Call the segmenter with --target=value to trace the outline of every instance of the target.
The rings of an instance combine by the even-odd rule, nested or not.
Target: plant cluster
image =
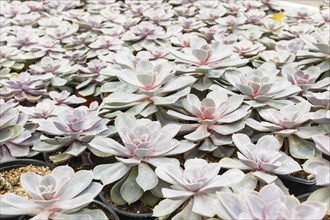
[[[81,170],[76,173],[68,166],[59,166],[49,175],[42,177],[32,173],[22,175],[21,182],[24,189],[31,197],[27,199],[11,194],[1,195],[1,214],[20,214],[37,216],[34,218],[104,219],[103,212],[81,209],[89,204],[105,185],[110,187],[110,198],[117,206],[128,205],[139,201],[153,207],[153,216],[163,219],[200,219],[217,216],[222,219],[321,219],[330,209],[330,162],[321,156],[330,155],[330,42],[329,38],[330,26],[329,4],[322,6],[318,12],[304,8],[283,12],[275,0],[236,1],[232,0],[207,1],[185,0],[122,1],[108,0],[54,0],[32,1],[2,0],[0,6],[0,163],[44,153],[54,165],[67,164],[78,156],[93,167],[92,171]],[[299,172],[315,179],[319,188],[302,204],[289,192],[279,177],[285,175],[295,175]],[[94,164],[92,157],[102,162]]]

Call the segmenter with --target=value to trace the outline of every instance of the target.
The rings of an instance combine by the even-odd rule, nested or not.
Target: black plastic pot
[[[50,164],[43,161],[32,159],[17,159],[19,160],[10,161],[2,163],[0,163],[0,171],[2,171],[9,170],[14,168],[21,167],[29,165],[34,165],[39,166],[50,167],[48,168],[53,169],[56,167],[52,164]],[[0,215],[0,220],[15,220],[19,219],[20,216],[8,216]],[[22,215],[21,217],[23,217]]]
[[[93,203],[97,204],[97,206],[101,206],[99,208],[107,214],[111,216],[116,220],[120,220],[119,216],[117,214],[112,208],[100,201],[95,200]]]
[[[111,208],[105,204],[99,201],[93,201],[93,202],[97,207],[98,208],[102,210],[108,217],[111,217],[116,220],[120,220],[120,219],[115,211]],[[31,216],[21,216],[21,217],[17,219],[20,220],[28,220],[32,218]]]
[[[311,194],[312,193],[307,193],[303,194],[297,197],[297,198],[301,203],[306,201]]]
[[[152,213],[134,213],[125,211],[120,209],[116,207],[107,200],[104,195],[103,191],[101,191],[99,195],[99,199],[105,204],[115,211],[118,215],[120,219],[121,220],[153,220],[156,218],[152,217]]]
[[[53,169],[55,168],[55,165],[40,160],[32,159],[17,159],[19,160],[10,161],[2,163],[0,163],[0,171],[2,171],[18,167],[20,167],[28,165],[45,166],[50,168]]]
[[[279,176],[279,177],[284,184],[289,190],[290,194],[294,194],[295,196],[299,196],[304,194],[313,192],[317,187],[316,184],[316,180],[308,180],[301,178],[293,176]]]
[[[327,160],[330,161],[330,155],[322,154],[322,157]]]
[[[47,162],[44,158],[44,154],[42,153],[40,153],[30,158],[33,159]]]

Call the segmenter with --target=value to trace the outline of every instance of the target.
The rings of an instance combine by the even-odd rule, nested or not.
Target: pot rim
[[[99,194],[99,197],[101,201],[102,202],[106,205],[113,209],[116,212],[120,215],[129,217],[134,218],[145,218],[152,217],[152,213],[135,213],[122,210],[116,207],[112,204],[105,198],[104,193],[102,190]]]

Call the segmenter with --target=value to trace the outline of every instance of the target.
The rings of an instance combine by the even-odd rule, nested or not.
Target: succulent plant
[[[93,152],[92,148],[89,144],[96,136],[107,136],[113,131],[106,126],[109,120],[100,118],[98,115],[98,106],[96,102],[93,102],[90,107],[82,106],[72,109],[66,109],[58,114],[56,117],[52,117],[38,122],[39,125],[38,130],[43,133],[54,137],[48,137],[42,136],[40,140],[33,146],[33,150],[41,152],[51,152],[65,148],[67,148],[60,153],[49,157],[55,163],[65,162],[72,157],[81,155],[87,148]]]
[[[303,168],[305,172],[309,173],[314,175],[316,180],[316,185],[325,186],[330,186],[330,162],[327,160],[322,158],[316,157],[308,159],[303,165]]]
[[[285,138],[287,137],[289,142],[289,149],[292,156],[296,158],[307,159],[311,156],[314,156],[316,152],[312,144],[308,141],[302,139],[310,139],[315,135],[320,135],[325,134],[329,132],[329,128],[326,126],[311,126],[307,122],[311,120],[314,117],[315,113],[310,112],[311,106],[309,103],[304,101],[293,105],[289,105],[285,106],[280,110],[270,109],[263,109],[259,110],[259,115],[267,121],[258,122],[255,119],[249,118],[245,120],[246,125],[258,131],[267,132],[274,132],[272,133]],[[303,145],[304,147],[300,146]]]
[[[117,38],[121,38],[126,31],[124,27],[120,25],[115,25],[110,28],[105,28],[101,30],[102,32],[103,33],[108,36]],[[124,49],[123,47],[122,49]]]
[[[198,18],[208,24],[213,25],[211,24],[216,24],[216,20],[225,15],[226,11],[226,10],[224,7],[220,6],[221,7],[211,8],[201,8],[199,11]]]
[[[83,49],[71,51],[66,51],[64,57],[65,58],[69,59],[71,61],[81,64],[86,63],[87,57],[87,53],[88,49],[84,48]]]
[[[10,68],[4,68],[0,70],[0,79],[9,79],[11,77]]]
[[[89,205],[102,189],[102,185],[98,183],[92,182],[93,178],[92,172],[84,170],[75,173],[73,169],[68,166],[58,166],[50,174],[43,176],[38,175],[32,172],[29,172],[21,175],[20,180],[21,185],[25,192],[29,194],[30,198],[21,197],[11,193],[7,193],[1,196],[1,215],[25,215],[34,216],[33,219],[100,219],[107,219],[106,215],[101,210],[95,209],[96,210],[83,209]]]
[[[29,147],[33,145],[37,138],[37,134],[33,135],[32,136],[31,131],[25,129],[24,127],[27,121],[27,115],[21,112],[19,112],[17,108],[15,108],[16,103],[11,100],[6,102],[2,99],[0,99],[0,114],[1,118],[0,129],[1,134],[0,139],[0,163],[8,161],[13,160],[17,157],[23,157],[32,155],[33,153]]]
[[[260,57],[266,62],[270,62],[276,64],[277,67],[282,67],[283,65],[292,63],[295,59],[295,55],[292,53],[288,51],[284,50],[268,50],[260,53]]]
[[[330,123],[330,110],[328,109],[324,109],[322,108],[320,109],[315,112],[314,113],[311,119],[312,119],[312,121],[317,123],[321,125],[325,125],[325,126]]]
[[[319,93],[311,92],[307,92],[305,95],[308,100],[309,101],[317,108],[319,109],[313,114],[311,119],[315,122],[321,124],[325,124],[325,125],[330,123],[330,104],[329,91],[328,89],[323,92],[317,92]],[[325,78],[325,82],[329,79]],[[319,81],[320,82],[324,80]]]
[[[208,138],[212,140],[211,142],[207,141],[208,147],[201,145],[204,150],[208,149],[210,151],[214,150],[217,146],[231,143],[231,137],[228,141],[228,136],[243,129],[245,125],[242,119],[247,116],[249,107],[242,105],[243,101],[243,97],[238,95],[229,97],[225,94],[217,91],[211,91],[201,102],[195,94],[189,94],[186,98],[182,100],[182,106],[189,114],[183,114],[172,110],[168,110],[168,114],[178,119],[192,122],[193,123],[182,124],[182,132],[192,132],[184,136],[186,140],[195,141],[202,141]]]
[[[316,148],[320,150],[323,153],[329,156],[330,156],[330,147],[329,142],[330,144],[330,137],[326,135],[320,135],[316,136],[313,136],[312,138],[315,144]]]
[[[309,9],[310,8],[303,7],[301,7],[296,10],[291,10],[287,12],[288,20],[289,23],[293,24],[306,23],[312,23],[312,18],[315,13],[314,11]]]
[[[328,70],[330,68],[328,63],[326,62],[329,62],[330,57],[329,53],[330,49],[329,45],[330,39],[327,33],[317,29],[313,34],[301,34],[300,37],[304,42],[306,44],[305,49],[298,52],[296,56],[306,58],[301,62],[305,64],[308,63],[321,63],[327,66]]]
[[[25,157],[30,157],[34,156],[38,153],[30,149],[36,142],[40,136],[41,135],[37,133],[33,133],[29,130],[24,130],[20,135],[15,138],[11,140],[6,141],[0,148],[0,163],[15,160],[18,158]]]
[[[318,202],[304,202],[300,204],[298,199],[291,195],[285,195],[281,189],[274,184],[270,184],[263,187],[259,192],[253,191],[248,191],[240,193],[239,195],[228,192],[218,192],[216,198],[213,202],[213,208],[221,219],[258,219],[262,220],[279,219],[315,219],[322,220],[326,213],[325,206]]]
[[[244,21],[248,24],[252,24],[257,25],[255,24],[260,24],[260,20],[266,16],[266,13],[264,11],[257,9],[252,9],[248,10],[248,11],[244,13],[245,18],[246,16],[246,21]]]
[[[19,74],[17,78],[11,77],[10,79],[6,80],[2,80],[1,85],[3,86],[0,90],[0,96],[5,99],[7,100],[13,98],[20,102],[26,100],[31,102],[35,102],[37,101],[46,93],[45,84],[40,80],[26,72],[23,72]]]
[[[224,33],[220,32],[215,34],[214,34],[213,38],[218,42],[220,42],[220,44],[229,45],[231,46],[238,41],[238,35],[233,33],[228,35]]]
[[[330,110],[330,99],[328,95],[329,91],[329,89],[325,90],[327,91],[321,92],[317,92],[319,93],[313,92],[309,92],[306,94],[306,98],[314,105],[318,107],[324,108],[328,110]]]
[[[183,34],[176,36],[174,36],[170,38],[171,43],[176,47],[185,48],[190,47],[190,43],[193,39],[197,37],[196,35],[189,33],[185,33],[187,34]]]
[[[153,210],[153,216],[165,219],[173,213],[176,214],[172,219],[201,219],[201,216],[206,217],[211,217],[215,215],[215,210],[209,205],[209,201],[213,199],[215,192],[231,186],[240,182],[244,177],[244,173],[236,169],[232,169],[227,171],[221,175],[219,175],[220,165],[219,163],[208,163],[204,159],[188,159],[184,164],[184,170],[177,164],[166,163],[156,168],[156,173],[158,177],[171,184],[171,188],[163,188],[162,192],[165,199],[160,202]],[[180,207],[183,207],[176,213],[174,212]]]
[[[26,107],[22,106],[19,108],[21,112],[25,113],[27,116],[29,121],[33,123],[38,124],[38,122],[43,121],[51,117],[55,117],[61,112],[68,109],[68,106],[58,106],[54,105],[54,103],[45,102],[41,102],[36,105],[37,106]]]
[[[123,113],[116,117],[115,122],[115,126],[124,145],[124,146],[112,139],[99,137],[95,138],[90,144],[95,151],[99,154],[112,155],[116,156],[117,162],[109,164],[102,164],[95,167],[93,171],[96,179],[101,180],[103,184],[109,184],[117,182],[112,188],[111,193],[112,200],[117,204],[121,205],[126,203],[130,204],[140,199],[144,192],[151,190],[153,194],[159,182],[153,168],[158,166],[164,163],[179,164],[178,160],[166,156],[181,154],[191,149],[196,145],[186,141],[179,141],[174,138],[181,126],[174,124],[169,124],[163,127],[158,122],[147,119],[136,119],[132,114]]]
[[[285,175],[293,173],[301,170],[300,165],[289,156],[284,153],[280,151],[281,145],[278,140],[274,137],[270,135],[263,136],[258,140],[256,144],[253,144],[248,136],[244,134],[234,134],[232,138],[235,145],[239,151],[237,154],[239,159],[224,158],[219,161],[221,167],[228,168],[235,168],[243,170],[252,170],[254,176],[268,184],[273,182],[277,179],[277,175]]]
[[[177,23],[182,26],[183,30],[188,32],[194,30],[195,30],[204,26],[206,25],[204,23],[200,21],[195,19],[195,18],[178,17],[178,19]]]
[[[169,10],[167,10],[167,11],[162,8],[149,8],[149,9],[144,12],[143,11],[143,16],[144,16],[150,21],[151,21],[156,24],[162,26],[167,26],[171,24],[171,23],[170,19],[172,18],[174,14]]]
[[[112,110],[125,109],[130,109],[125,112],[131,113],[135,115],[139,114],[146,117],[159,111],[160,109],[169,107],[185,96],[190,93],[190,86],[194,83],[195,78],[191,76],[175,76],[174,67],[167,62],[158,63],[146,61],[134,61],[131,63],[127,64],[125,68],[117,72],[117,77],[123,82],[126,87],[119,92],[113,91],[114,87],[112,83],[105,84],[103,87],[103,92],[114,92],[103,99],[103,108]],[[130,65],[130,69],[127,68],[127,65]],[[110,90],[107,89],[107,84]]]
[[[105,75],[101,74],[101,71],[106,69],[108,66],[108,64],[102,61],[97,59],[94,59],[87,63],[87,66],[82,66],[76,75],[72,75],[71,77],[77,84],[76,88],[79,92],[79,94],[85,97],[90,96],[98,96],[100,93],[100,86],[101,82],[105,79]]]
[[[168,36],[163,28],[159,26],[157,26],[150,22],[146,21],[145,21],[131,27],[121,38],[123,41],[127,41],[134,42],[133,47],[136,51],[138,51],[142,49],[142,44],[147,44],[151,42],[158,43],[156,42],[161,42],[162,39],[164,39],[168,38]]]
[[[79,26],[76,24],[72,24],[66,21],[62,21],[59,27],[51,28],[47,28],[46,31],[46,35],[54,39],[58,40],[62,40],[69,37],[79,30]]]
[[[63,57],[63,53],[65,53],[65,50],[62,46],[59,40],[55,40],[48,37],[43,37],[39,39],[38,44],[31,46],[31,52],[33,55],[33,57],[40,57],[49,56],[53,58],[59,59]]]
[[[277,42],[277,45],[275,47],[276,50],[286,50],[296,55],[298,52],[298,51],[302,50],[304,46],[304,42],[300,39],[298,38],[294,38],[296,39],[288,40],[284,40]]]
[[[257,55],[259,52],[265,49],[265,47],[259,43],[254,43],[250,41],[246,40],[242,40],[242,41],[234,43],[233,46],[233,52],[234,52],[240,55],[240,57],[244,58],[245,57],[249,57]]]
[[[139,51],[136,56],[138,59],[148,61],[154,61],[152,60],[161,61],[165,61],[172,57],[171,56],[169,53],[168,49],[162,46],[158,46],[151,44],[143,47],[147,50],[145,51]]]
[[[69,60],[65,59],[57,60],[47,56],[41,59],[40,63],[34,65],[30,65],[29,67],[31,72],[35,75],[41,76],[40,77],[40,79],[50,79],[52,85],[55,86],[62,86],[66,84],[68,80],[70,74],[76,73],[78,71],[79,67],[78,65],[71,65]]]
[[[39,37],[33,29],[26,29],[28,30],[23,29],[22,30],[18,30],[15,34],[16,35],[11,35],[6,38],[7,44],[7,46],[12,47],[14,47],[20,50],[27,51],[29,51],[31,46],[37,43]]]
[[[282,77],[277,76],[278,71],[274,64],[268,63],[263,63],[260,67],[256,69],[252,69],[247,67],[235,70],[226,70],[225,77],[227,81],[244,95],[245,102],[255,108],[263,107],[268,105],[270,107],[279,109],[285,105],[292,103],[292,102],[288,100],[289,97],[295,95],[301,91],[300,87],[293,85]],[[218,86],[211,86],[211,89],[218,89]]]
[[[270,34],[275,33],[279,31],[283,28],[283,25],[279,22],[267,17],[261,20],[261,23],[263,26],[262,30],[265,32],[270,33]]]
[[[314,177],[316,181],[316,185],[321,186],[321,188],[317,189],[309,195],[307,201],[313,201],[320,202],[326,205],[327,211],[329,214],[330,210],[330,192],[329,194],[330,186],[330,180],[329,182],[330,176],[329,177],[330,169],[330,162],[327,160],[322,158],[316,157],[308,159],[303,165],[303,168],[305,172],[309,173]]]
[[[211,67],[215,68],[220,66],[221,67],[227,67],[231,65],[226,63],[233,63],[233,60],[227,59],[231,57],[232,53],[229,47],[221,47],[219,43],[216,42],[210,45],[202,38],[197,37],[190,40],[190,47],[185,49],[181,52],[173,50],[171,52],[179,62],[186,63],[198,67],[203,68]],[[237,63],[241,60],[238,60]]]
[[[65,90],[60,93],[55,91],[53,91],[49,92],[49,96],[51,100],[55,105],[64,106],[81,104],[87,101],[86,100],[86,99],[79,97],[78,97],[75,95],[69,95],[71,94],[67,91]]]
[[[223,17],[216,20],[216,21],[220,26],[220,27],[224,29],[228,32],[230,33],[233,32],[235,33],[235,31],[240,30],[241,26],[245,24],[246,20],[246,18],[244,17],[235,17],[231,15],[225,17]]]
[[[5,4],[2,4],[3,9],[2,7],[1,13],[4,17],[11,18],[12,18],[20,14],[25,14],[30,12],[30,8],[26,5],[24,4],[20,4],[22,3],[18,1],[14,1],[10,3],[6,2],[3,3]]]
[[[18,49],[14,47],[5,46],[1,45],[0,60],[0,67],[3,68],[21,69],[25,66],[17,61],[21,58],[22,58],[22,55]]]
[[[218,78],[222,75],[224,71],[223,69],[228,67],[239,66],[246,64],[248,60],[241,59],[234,55],[230,47],[221,45],[219,42],[215,42],[210,45],[207,43],[205,39],[196,37],[196,38],[190,40],[190,48],[184,48],[182,52],[174,50],[170,50],[171,54],[176,58],[177,62],[187,64],[190,66],[188,67],[181,66],[181,69],[177,69],[186,74],[196,75],[199,79],[194,87],[197,89],[202,91],[207,90],[212,83],[208,78]]]
[[[68,46],[73,49],[80,49],[85,48],[91,43],[95,41],[96,37],[93,33],[87,32],[85,33],[78,34],[62,40],[62,42],[66,44]]]
[[[90,51],[88,56],[90,57],[108,54],[111,51],[117,51],[121,49],[123,42],[119,39],[115,37],[107,36],[98,36],[96,40],[88,46],[94,50]]]
[[[307,102],[300,102],[296,104],[292,104],[285,106],[279,110],[269,108],[265,109],[260,109],[258,112],[261,117],[267,121],[263,122],[259,122],[251,118],[245,120],[247,125],[256,130],[266,132],[273,132],[280,135],[286,137],[296,133],[299,136],[299,128],[305,124],[310,120],[313,113],[310,112],[312,106]]]
[[[1,109],[0,107],[1,120],[0,127],[1,135],[1,139],[0,141],[1,145],[7,141],[13,139],[19,135],[24,130],[22,126],[17,124],[18,121],[25,121],[23,120],[26,116],[18,111],[15,107],[16,103],[14,103],[12,99],[6,102],[2,99],[0,99]]]
[[[290,67],[284,67],[282,70],[282,75],[286,77],[293,85],[298,85],[303,91],[312,90],[320,90],[320,89],[330,85],[330,83],[328,82],[330,78],[326,78],[317,82],[316,81],[319,77],[321,75],[321,71],[319,67],[313,66],[312,66],[305,70],[301,70],[288,66]]]
[[[237,4],[233,2],[226,0],[228,1],[225,1],[223,5],[227,9],[228,13],[228,14],[235,15],[239,15],[240,12],[244,12],[246,10],[245,6],[241,4]]]

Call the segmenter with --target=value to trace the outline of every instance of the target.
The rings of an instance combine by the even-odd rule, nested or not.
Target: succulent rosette
[[[325,204],[328,212],[330,211],[330,192],[329,194],[330,186],[330,180],[329,182],[330,177],[329,172],[330,174],[330,163],[328,160],[318,157],[308,159],[303,165],[303,168],[305,172],[309,173],[314,177],[316,181],[316,185],[323,187],[316,190],[309,196],[307,200],[310,201],[317,201],[322,203]],[[312,140],[318,141],[316,146],[320,145],[320,141],[323,141],[323,144],[327,144],[327,148],[329,145],[329,138],[328,136],[323,138],[326,138],[322,140],[320,136]]]
[[[211,43],[211,45],[207,44],[206,40],[202,38],[197,37],[190,40],[190,47],[184,48],[182,51],[170,50],[171,54],[176,58],[176,62],[185,64],[189,66],[182,65],[178,67],[178,71],[187,74],[195,76],[198,78],[198,81],[194,87],[195,88],[201,91],[207,90],[212,83],[209,78],[219,78],[223,73],[225,68],[230,67],[237,66],[241,66],[247,63],[248,61],[243,59],[239,59],[239,57],[234,55],[230,47],[222,45],[218,42]]]
[[[88,57],[90,57],[104,55],[108,54],[110,52],[121,50],[123,42],[119,39],[115,37],[107,36],[98,36],[96,40],[97,41],[92,42],[89,46],[92,50],[88,52]]]
[[[241,16],[237,16],[229,15],[230,16],[223,17],[216,20],[216,21],[220,26],[220,28],[227,30],[225,31],[230,33],[234,32],[235,33],[244,28],[244,24],[246,23],[246,17]]]
[[[95,152],[94,153],[102,155],[115,155],[118,162],[107,164],[97,165],[93,170],[95,178],[101,180],[105,185],[117,182],[112,188],[111,193],[111,197],[116,204],[121,205],[126,203],[130,204],[139,200],[145,191],[151,191],[150,196],[154,197],[159,195],[161,184],[153,169],[164,163],[179,164],[177,159],[168,157],[168,156],[181,154],[193,148],[196,145],[187,141],[179,141],[173,138],[178,134],[180,126],[172,123],[162,127],[159,122],[146,119],[137,119],[131,114],[124,113],[119,115],[115,120],[115,126],[122,141],[124,146],[112,139],[100,137],[94,139],[90,144]]]
[[[102,185],[98,183],[92,182],[93,178],[93,175],[91,171],[82,170],[75,173],[73,169],[68,166],[58,166],[50,174],[43,176],[37,175],[36,173],[30,172],[21,175],[20,179],[20,183],[25,192],[29,194],[29,198],[21,197],[9,192],[0,196],[1,200],[1,206],[0,215],[25,215],[34,216],[34,219],[104,219],[108,219],[102,211],[97,209],[91,210],[83,208],[88,206],[94,199],[102,189]]]
[[[309,201],[301,203],[298,199],[291,195],[287,195],[283,193],[280,188],[273,184],[271,184],[263,187],[259,192],[253,191],[249,191],[243,192],[238,195],[233,193],[225,192],[218,192],[217,197],[213,202],[214,210],[216,210],[216,214],[222,219],[260,219],[264,220],[277,219],[317,219],[322,220],[326,213],[325,206],[319,202],[313,202]]]
[[[188,134],[184,136],[185,139],[196,142],[200,141],[204,141],[200,148],[202,150],[211,151],[215,150],[218,146],[229,144],[231,143],[231,139],[230,135],[239,131],[245,127],[243,120],[249,113],[249,106],[243,105],[243,97],[239,95],[229,96],[227,94],[216,91],[212,91],[206,95],[206,99],[200,100],[195,94],[189,94],[186,98],[182,100],[182,105],[187,113],[183,114],[172,110],[168,110],[168,114],[178,119],[191,122],[192,123],[182,123],[181,131]]]
[[[312,158],[311,158],[304,163],[303,166],[304,171],[313,175],[315,175],[314,176],[316,180],[316,185],[325,186],[330,186],[330,177],[329,173],[330,169],[330,162],[327,160],[322,158],[316,157]]]
[[[276,50],[286,50],[296,55],[298,52],[298,51],[302,50],[304,46],[304,42],[300,39],[298,38],[294,38],[296,39],[288,40],[284,40],[277,42],[277,43],[275,47]]]
[[[122,36],[121,40],[129,42],[133,42],[132,46],[134,50],[138,51],[142,49],[142,44],[155,43],[160,44],[164,41],[162,40],[169,38],[169,36],[163,28],[152,23],[153,22],[144,21],[134,26],[130,27],[129,31],[128,31]]]
[[[295,58],[295,54],[285,50],[268,50],[260,53],[260,56],[263,61],[266,62],[274,63],[277,67],[283,67],[283,66],[294,62]]]
[[[264,132],[273,132],[280,135],[286,137],[296,133],[299,136],[299,129],[311,119],[313,113],[310,112],[312,106],[307,102],[300,102],[298,103],[285,106],[279,110],[269,108],[261,109],[258,112],[261,117],[266,121],[259,122],[251,118],[246,119],[246,124],[256,130]]]
[[[72,157],[79,156],[87,149],[93,152],[92,148],[89,144],[92,140],[98,136],[106,136],[112,133],[112,129],[107,127],[109,120],[100,118],[99,115],[98,106],[96,102],[90,104],[90,108],[83,106],[71,109],[66,109],[63,111],[58,113],[56,117],[50,117],[45,120],[38,121],[39,128],[37,130],[48,136],[42,136],[38,142],[33,146],[33,150],[40,152],[48,152],[50,153],[59,150],[61,153],[54,155],[50,155],[49,158],[55,163],[59,163],[67,161]],[[67,148],[64,151],[63,148]]]
[[[47,57],[43,57],[39,63],[32,65],[29,66],[30,70],[31,73],[35,75],[39,76],[39,78],[45,80],[49,80],[53,86],[62,86],[66,84],[69,80],[69,75],[70,75],[77,72],[80,66],[76,65],[71,65],[69,60],[65,59],[58,60],[51,57],[45,56]]]
[[[310,90],[315,91],[323,89],[330,86],[330,78],[328,77],[325,78],[317,81],[321,74],[322,73],[320,68],[315,66],[312,66],[305,70],[301,70],[288,66],[290,67],[284,67],[282,70],[282,75],[284,75],[293,85],[297,85],[304,91]]]
[[[132,67],[129,69],[125,68],[116,72],[117,77],[122,81],[125,86],[118,92],[114,92],[108,96],[103,101],[102,108],[113,110],[129,109],[125,112],[131,113],[135,115],[139,114],[144,117],[157,113],[164,115],[161,111],[164,111],[163,108],[170,108],[179,100],[189,94],[191,85],[195,82],[195,78],[191,76],[175,76],[174,66],[167,62],[162,62],[158,63],[147,61],[134,61],[131,63],[127,63]],[[111,92],[114,88],[113,84],[109,83],[110,90],[104,89],[105,92]]]
[[[19,108],[21,112],[25,113],[27,115],[28,119],[28,121],[34,123],[34,124],[38,124],[39,121],[43,121],[46,120],[51,117],[55,117],[61,112],[68,109],[70,107],[58,106],[54,105],[56,104],[45,102],[40,102],[35,106],[27,107],[23,106]]]
[[[0,144],[0,163],[8,161],[14,160],[18,157],[23,157],[32,156],[36,154],[29,148],[34,144],[38,137],[37,133],[34,134],[29,130],[24,127],[27,121],[27,116],[25,113],[19,112],[17,108],[14,106],[18,105],[12,101],[8,101],[6,102],[2,99],[0,99],[0,115],[1,119],[0,128],[1,135]]]
[[[270,63],[263,63],[260,67],[256,69],[252,69],[249,67],[245,67],[235,70],[230,70],[226,71],[225,75],[225,79],[234,87],[233,91],[238,91],[244,95],[245,103],[249,104],[254,108],[258,108],[268,106],[278,109],[288,104],[294,103],[288,99],[297,94],[301,91],[300,87],[296,85],[292,85],[289,81],[282,77],[277,76],[278,72],[274,64]],[[222,91],[225,90],[217,85],[212,85],[211,88],[213,90],[221,89]]]
[[[232,45],[233,51],[234,52],[238,54],[241,58],[251,57],[256,55],[261,51],[265,49],[265,48],[262,44],[258,43],[254,43],[248,40],[242,40],[239,42],[237,42]]]
[[[24,66],[25,65],[19,62],[19,61],[22,57],[22,53],[17,48],[13,47],[5,46],[6,45],[1,45],[0,56],[0,67],[3,68],[22,69]]]
[[[314,107],[318,109],[313,115],[312,118],[313,121],[320,124],[329,124],[330,120],[330,98],[328,94],[329,94],[329,87],[327,90],[320,92],[310,92],[306,93],[306,97],[314,106]]]
[[[171,184],[171,188],[163,188],[162,191],[164,198],[153,210],[153,216],[165,219],[175,212],[174,218],[193,219],[200,219],[203,217],[213,217],[215,214],[215,210],[208,203],[213,200],[214,194],[216,191],[220,191],[240,182],[244,177],[244,173],[236,169],[232,169],[227,171],[221,175],[219,175],[220,165],[219,163],[208,163],[204,159],[188,159],[184,164],[184,170],[177,164],[169,164],[171,163],[164,164],[156,168],[156,173],[158,177]],[[183,207],[176,214],[175,211],[181,206]]]
[[[70,95],[70,94],[67,90],[63,90],[65,91],[59,92],[61,93],[54,91],[49,92],[49,102],[51,102],[59,106],[66,106],[82,104],[83,103],[87,100],[81,97],[77,97],[76,95]],[[44,101],[46,101],[45,99]]]
[[[325,66],[326,70],[330,68],[329,61],[330,57],[329,53],[330,49],[329,45],[330,39],[329,35],[324,31],[318,29],[312,34],[304,34],[300,35],[300,37],[304,42],[306,44],[305,49],[298,52],[296,56],[306,58],[300,62],[304,63],[320,63]]]
[[[59,40],[54,40],[47,36],[43,36],[43,37],[39,39],[37,44],[31,46],[31,51],[32,57],[39,57],[50,56],[50,57],[59,59],[63,57],[63,55],[65,52],[65,50]]]
[[[106,70],[108,66],[109,65],[101,60],[99,60],[95,59],[90,61],[85,65],[80,67],[78,73],[70,76],[76,85],[76,89],[78,90],[79,94],[85,97],[90,96],[97,96],[100,94],[100,90],[101,82],[107,78],[104,74],[101,74],[102,70]]]
[[[2,86],[0,89],[0,97],[7,100],[13,98],[18,101],[21,102],[26,100],[30,102],[37,102],[44,94],[45,96],[46,91],[44,82],[33,76],[32,76],[27,72],[22,72],[16,78],[12,77],[10,79],[4,80],[0,83]]]
[[[330,156],[330,144],[329,146],[330,141],[330,137],[326,135],[315,135],[317,136],[313,136],[312,138],[315,144],[317,149],[318,149],[323,153]]]
[[[249,118],[245,120],[246,125],[258,131],[265,132],[271,132],[276,135],[281,137],[280,139],[286,138],[287,136],[289,145],[288,145],[290,153],[293,157],[303,159],[307,159],[316,155],[317,153],[312,143],[306,139],[311,139],[313,136],[325,134],[329,132],[329,129],[327,125],[311,126],[309,122],[315,114],[315,113],[310,112],[311,106],[308,102],[304,101],[293,105],[289,105],[285,106],[279,110],[271,109],[262,109],[258,111],[260,116],[266,121],[257,122],[255,119]]]
[[[239,152],[237,153],[238,159],[225,158],[221,159],[220,163],[221,167],[228,168],[234,168],[244,170],[252,170],[252,174],[260,180],[268,184],[274,182],[278,178],[277,175],[285,175],[297,172],[301,170],[301,168],[299,164],[289,156],[284,153],[280,151],[281,145],[278,140],[274,137],[270,135],[263,136],[258,140],[256,144],[253,144],[248,136],[244,134],[233,134],[233,141]]]

